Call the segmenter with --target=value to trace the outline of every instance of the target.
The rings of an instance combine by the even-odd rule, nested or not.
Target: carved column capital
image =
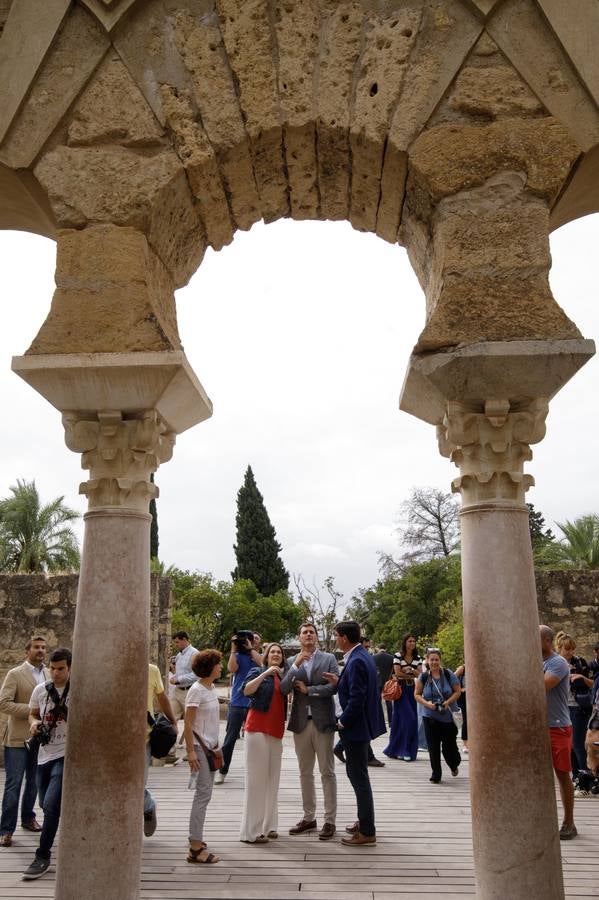
[[[525,404],[512,404],[506,399],[487,399],[482,409],[455,401],[448,401],[443,422],[437,428],[440,453],[453,461],[460,470],[460,476],[452,482],[452,491],[461,493],[463,506],[486,504],[525,506],[525,493],[534,483],[534,477],[523,473],[524,462],[532,458],[530,444],[540,442],[545,434],[545,422],[548,411],[548,401],[544,398],[537,398]]]
[[[62,417],[67,448],[82,454],[81,467],[90,471],[90,479],[79,486],[79,493],[87,495],[90,509],[113,507],[127,508],[147,512],[149,501],[158,495],[158,489],[149,479],[159,465],[172,457],[176,433],[170,431],[155,409],[151,409],[132,414],[113,410],[104,410],[93,413],[64,412]]]

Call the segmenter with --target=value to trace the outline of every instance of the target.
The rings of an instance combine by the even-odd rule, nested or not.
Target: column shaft
[[[92,510],[85,515],[85,532],[76,612],[70,707],[74,713],[69,719],[56,890],[56,900],[104,900],[108,894],[112,900],[136,900],[139,894],[142,823],[149,636],[149,530],[151,517],[146,513],[122,508]]]
[[[468,707],[473,836],[478,900],[533,900],[563,900],[564,894],[553,774],[550,759],[545,694],[542,681],[536,594],[526,506],[477,505],[462,509],[462,560],[466,659],[468,670]]]

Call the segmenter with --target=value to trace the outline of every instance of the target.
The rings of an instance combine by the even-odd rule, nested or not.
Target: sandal
[[[219,862],[220,858],[213,853],[207,851],[205,844],[203,847],[196,849],[190,847],[186,859],[188,863],[205,864],[211,864]],[[204,854],[204,858],[202,858],[202,854]]]

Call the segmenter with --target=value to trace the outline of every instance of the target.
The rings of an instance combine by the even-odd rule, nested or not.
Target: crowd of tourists
[[[406,634],[397,653],[391,655],[384,644],[373,650],[355,621],[341,621],[334,627],[337,654],[320,650],[315,625],[305,621],[298,632],[299,652],[287,659],[279,641],[263,645],[261,634],[241,630],[233,636],[227,664],[231,685],[224,741],[220,741],[220,697],[214,684],[222,675],[222,653],[216,649],[196,650],[183,630],[175,634],[167,692],[157,665],[149,665],[147,714],[146,777],[157,743],[154,739],[161,718],[170,748],[177,739],[178,721],[184,720],[178,751],[189,765],[191,798],[187,862],[212,865],[220,860],[204,839],[206,813],[216,785],[225,783],[237,741],[243,734],[245,787],[239,839],[246,844],[266,844],[279,838],[278,799],[284,731],[291,731],[298,765],[302,815],[288,832],[291,837],[314,831],[320,841],[334,840],[337,830],[337,784],[335,758],[343,762],[356,799],[356,820],[344,827],[341,843],[358,848],[376,844],[375,803],[368,768],[386,765],[375,757],[370,743],[386,731],[384,711],[391,731],[383,753],[390,759],[414,762],[420,749],[428,750],[433,785],[442,782],[444,760],[453,778],[458,775],[463,753],[468,753],[468,737],[465,665],[453,671],[444,665],[440,648],[430,646],[421,656],[414,634]],[[0,711],[8,722],[3,740],[6,775],[0,823],[0,848],[11,848],[20,812],[21,828],[39,834],[39,847],[22,877],[30,881],[46,873],[59,823],[69,706],[71,651],[60,647],[47,656],[46,639],[37,635],[26,644],[24,662],[7,673],[0,691]],[[576,644],[571,635],[539,627],[552,761],[558,781],[564,815],[559,837],[564,840],[575,838],[574,800],[599,795],[599,642],[590,662],[575,654]],[[146,785],[143,802],[143,831],[149,838],[157,828],[156,803]],[[319,829],[314,767],[318,762],[324,807]],[[44,813],[43,824],[35,816],[36,801]]]

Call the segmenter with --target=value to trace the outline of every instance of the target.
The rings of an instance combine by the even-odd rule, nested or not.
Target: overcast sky
[[[282,547],[282,557],[290,573],[301,573],[310,584],[332,574],[345,599],[377,579],[377,551],[397,552],[398,507],[415,484],[447,489],[458,470],[438,455],[434,428],[398,411],[398,399],[410,352],[424,323],[424,299],[404,250],[343,224],[283,221],[236,235],[234,243],[219,253],[209,252],[188,287],[177,293],[179,327],[187,356],[214,405],[213,418],[178,437],[173,459],[157,472],[160,555],[164,562],[228,578],[234,565],[236,492],[250,463]],[[0,232],[6,318],[0,336],[0,377],[5,421],[0,479],[0,497],[17,478],[36,479],[43,500],[64,494],[66,502],[82,512],[86,506],[77,486],[87,476],[80,468],[80,458],[65,447],[59,413],[9,370],[11,356],[24,353],[46,315],[52,296],[56,245],[49,240],[24,233]],[[528,497],[550,523],[599,509],[597,456],[599,365],[595,357],[551,403],[547,436],[526,468],[537,480]],[[598,339],[599,219],[596,215],[567,225],[552,236],[552,285],[555,296],[586,337]]]

